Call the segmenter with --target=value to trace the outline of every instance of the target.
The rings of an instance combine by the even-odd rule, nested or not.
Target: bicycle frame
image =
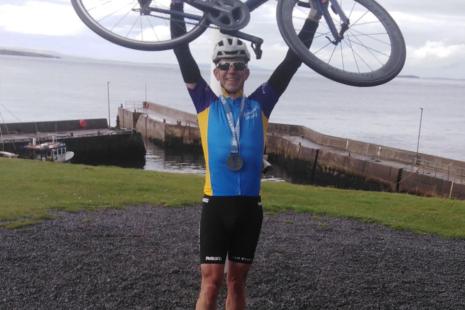
[[[269,1],[270,0],[247,0],[245,3],[245,4],[249,9],[250,12],[254,11],[255,9],[259,7],[263,4]]]
[[[344,38],[344,34],[349,28],[350,23],[349,19],[342,9],[337,0],[329,0],[329,5],[335,14],[339,16],[341,20],[340,31],[338,32],[337,28],[329,12],[327,7],[323,5],[320,1],[316,1],[318,12],[324,17],[333,37],[333,40],[327,36],[325,37],[336,46]],[[248,0],[245,3],[251,13],[253,11],[265,3],[270,0]],[[309,2],[299,1],[299,6],[310,8]],[[186,0],[186,2],[191,3],[196,2],[196,0]]]
[[[337,28],[326,6],[322,5],[320,1],[316,1],[318,7],[317,8],[320,13],[325,19],[331,32],[334,39],[332,41],[327,35],[326,38],[336,45],[344,38],[344,34],[349,28],[350,23],[349,19],[340,6],[337,0],[329,0],[329,4],[334,13],[338,15],[341,19],[341,30],[338,32]],[[245,4],[251,12],[270,0],[247,0]],[[309,2],[298,1],[300,6],[309,7]]]
[[[338,32],[337,28],[326,7],[327,6],[322,5],[320,1],[316,1],[318,7],[317,8],[320,13],[325,19],[331,32],[334,39],[332,41],[327,35],[326,38],[336,45],[344,38],[344,33],[348,30],[350,22],[349,19],[344,12],[337,1],[338,0],[329,0],[329,4],[334,13],[340,16],[342,22],[340,26],[341,26],[341,30]],[[263,4],[270,0],[249,0],[245,3],[251,12]],[[309,7],[309,2],[299,1],[299,5],[305,7]]]
[[[255,9],[259,7],[263,4],[269,1],[270,0],[247,0],[245,3],[245,4],[248,8],[250,12],[254,11]],[[199,8],[213,8],[213,6],[212,5],[201,1],[200,3],[198,0],[185,0],[184,2],[188,3]]]
[[[332,44],[336,45],[340,43],[344,37],[344,34],[349,28],[350,21],[336,0],[328,0],[328,6],[323,5],[320,1],[316,1],[318,12],[324,17],[333,37],[325,36]],[[222,33],[238,37],[248,41],[252,42],[252,46],[258,60],[261,56],[262,52],[260,47],[263,42],[263,40],[257,37],[242,32],[238,30],[230,31],[220,30]],[[155,12],[176,15],[189,18],[193,20],[200,20],[202,17],[186,13],[178,13],[163,9],[150,7],[151,0],[139,0],[142,14],[150,14],[150,12]],[[214,4],[200,0],[185,0],[183,1],[201,10],[208,11],[220,11],[223,9]],[[253,11],[270,0],[248,0],[243,4],[248,8],[249,12]],[[339,32],[329,12],[328,8],[329,7],[339,16],[341,20],[340,30]],[[310,2],[299,0],[298,5],[303,7],[310,8]]]

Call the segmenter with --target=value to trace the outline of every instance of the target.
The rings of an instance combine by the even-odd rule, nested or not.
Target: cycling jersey
[[[204,80],[200,79],[196,84],[195,88],[189,91],[197,112],[206,167],[206,173],[204,189],[204,194],[210,196],[258,196],[260,192],[260,182],[266,131],[270,114],[279,97],[273,89],[266,83],[261,86],[245,99],[245,103],[240,122],[239,154],[245,163],[240,171],[233,171],[227,167],[227,160],[231,151],[232,132],[229,126],[224,106],[220,98],[215,95]],[[228,97],[224,102],[230,106],[235,124],[240,114],[240,109],[242,97],[233,100]]]

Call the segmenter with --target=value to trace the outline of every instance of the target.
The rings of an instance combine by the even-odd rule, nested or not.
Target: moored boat
[[[7,158],[17,158],[18,156],[18,154],[13,153],[4,151],[0,151],[0,157]]]
[[[39,160],[45,161],[64,162],[69,162],[74,156],[74,152],[66,150],[66,144],[61,142],[54,141],[37,144],[33,140],[33,142],[29,144],[24,147],[24,154],[20,157]]]

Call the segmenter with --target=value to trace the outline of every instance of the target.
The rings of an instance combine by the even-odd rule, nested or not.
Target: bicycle
[[[306,48],[298,36],[310,8],[310,0],[278,0],[276,14],[279,30],[285,42],[301,59],[308,66],[320,74],[335,81],[354,86],[375,86],[388,82],[398,75],[402,69],[406,58],[406,48],[402,33],[396,23],[386,10],[373,0],[329,0],[329,6],[316,1],[317,8],[323,17],[310,49]],[[234,36],[250,42],[257,59],[261,57],[263,39],[241,31],[250,21],[252,12],[270,0],[183,0],[185,9],[181,12],[170,9],[171,0],[71,0],[74,8],[81,19],[89,28],[104,38],[119,45],[138,50],[155,51],[171,49],[180,44],[188,43],[199,37],[208,28],[219,29],[222,33]],[[188,27],[185,35],[172,39],[170,34],[169,22],[172,17],[183,18]]]

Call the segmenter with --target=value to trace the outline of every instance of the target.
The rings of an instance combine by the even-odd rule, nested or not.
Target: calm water
[[[184,152],[177,150],[164,149],[146,140],[144,142],[147,150],[146,157],[146,162],[144,168],[146,170],[151,170],[165,172],[189,173],[200,174],[205,174],[205,164],[201,153]],[[269,181],[274,181],[276,182],[285,181],[301,183],[310,183],[310,179],[298,179],[283,168],[274,163],[269,171],[261,177]]]
[[[322,133],[416,151],[420,114],[420,106],[424,108],[420,145],[420,152],[432,154],[465,161],[465,81],[413,79],[398,79],[384,86],[363,89],[341,85],[312,74],[310,70],[302,67],[272,114],[271,121],[304,125]],[[110,81],[110,95],[111,117],[113,126],[118,105],[134,106],[145,99],[190,112],[194,112],[177,67],[172,65],[146,65],[90,62],[77,59],[63,60],[20,57],[0,56],[0,122],[35,121],[107,117],[107,81]],[[269,77],[270,71],[255,69],[245,89],[249,93]],[[156,154],[148,154],[148,159],[152,156],[160,156]],[[181,169],[188,170],[192,168],[187,166]],[[203,75],[208,78],[208,72]]]
[[[146,151],[146,163],[144,169],[166,172],[192,173],[201,174],[205,173],[205,166],[202,154],[198,153],[174,151],[159,147],[148,141],[145,141]]]

